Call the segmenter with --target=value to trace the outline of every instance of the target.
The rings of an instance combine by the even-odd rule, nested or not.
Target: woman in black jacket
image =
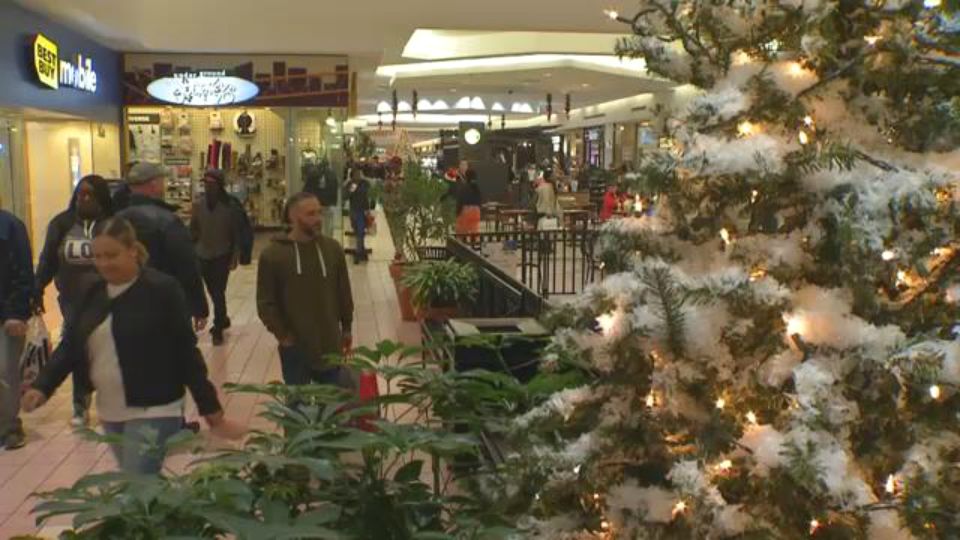
[[[36,273],[37,291],[41,301],[45,289],[53,280],[58,291],[58,301],[63,321],[63,336],[68,333],[71,322],[71,308],[78,300],[79,294],[95,281],[97,276],[92,254],[93,231],[97,223],[104,221],[113,215],[113,204],[109,187],[105,179],[96,175],[90,175],[82,178],[77,185],[67,210],[55,216],[48,226],[45,243],[40,256]],[[74,408],[72,424],[78,427],[87,424],[90,390],[83,387],[82,379],[73,373],[73,404]],[[64,351],[59,346],[52,354],[59,355]]]
[[[111,446],[123,471],[140,474],[158,474],[162,468],[164,443],[181,429],[185,388],[189,389],[202,415],[217,434],[232,438],[242,436],[242,429],[225,420],[215,387],[207,378],[207,370],[190,321],[190,312],[182,289],[173,278],[145,266],[147,254],[130,223],[122,218],[113,218],[102,225],[94,240],[93,249],[97,271],[102,278],[82,294],[63,344],[64,354],[52,359],[23,398],[23,409],[28,412],[43,404],[75,368],[86,383],[96,391],[97,412],[106,433],[124,436],[124,444]],[[157,433],[156,448],[144,449],[148,444],[148,431]]]

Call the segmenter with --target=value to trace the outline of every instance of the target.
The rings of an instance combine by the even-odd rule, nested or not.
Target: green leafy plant
[[[476,297],[478,277],[476,271],[472,266],[452,260],[420,262],[408,269],[404,275],[402,283],[411,289],[413,302],[418,308],[439,307],[454,307],[463,302],[472,300]]]
[[[447,197],[448,187],[444,182],[433,178],[416,163],[409,162],[404,165],[404,178],[384,194],[384,206],[397,253],[398,258],[410,261],[419,261],[418,248],[433,245],[442,245],[452,228],[455,220],[455,208],[454,201]]]

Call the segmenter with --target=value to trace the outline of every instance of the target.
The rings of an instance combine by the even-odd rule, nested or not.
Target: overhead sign
[[[158,79],[150,83],[147,87],[147,93],[154,98],[163,102],[180,105],[197,106],[225,106],[250,101],[259,94],[259,86],[245,79],[226,75],[224,71],[204,71],[202,72],[178,74],[174,76]]]
[[[482,137],[481,131],[475,128],[471,128],[465,131],[464,136],[465,142],[470,145],[475,145],[479,143]]]
[[[70,87],[95,94],[97,88],[97,74],[94,69],[92,59],[77,52],[75,60],[61,59],[59,53],[59,47],[54,41],[41,34],[37,34],[34,40],[32,49],[33,53],[34,69],[40,83],[50,88]]]

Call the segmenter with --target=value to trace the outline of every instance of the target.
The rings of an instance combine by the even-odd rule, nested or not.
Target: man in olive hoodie
[[[326,356],[350,350],[352,343],[351,331],[354,307],[345,256],[341,245],[331,238],[322,235],[322,206],[314,194],[301,193],[289,198],[286,209],[286,218],[291,229],[288,234],[275,237],[259,258],[257,288],[258,316],[279,342],[282,372],[286,385],[300,385],[313,383],[343,385],[350,384],[339,368],[331,367]]]

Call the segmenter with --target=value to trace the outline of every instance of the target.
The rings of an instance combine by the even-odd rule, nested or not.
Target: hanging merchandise
[[[215,131],[219,131],[224,129],[224,126],[221,113],[220,111],[215,110],[209,113],[209,129]]]
[[[217,169],[219,168],[219,160],[222,142],[216,139],[215,138],[208,146],[206,167]]]
[[[221,148],[220,167],[218,168],[225,170],[230,170],[233,162],[232,157],[232,145],[228,142],[224,142]]]
[[[194,143],[193,139],[189,134],[185,134],[180,136],[177,147],[180,154],[184,156],[191,156],[193,152],[194,148]]]
[[[256,120],[254,115],[245,110],[235,116],[234,123],[234,128],[237,134],[242,137],[246,137],[253,136],[256,131]]]
[[[173,129],[174,125],[174,113],[171,108],[167,107],[160,111],[160,124],[161,128],[166,129]]]
[[[189,132],[191,128],[191,122],[190,113],[184,110],[178,113],[177,118],[177,128],[182,132]]]

